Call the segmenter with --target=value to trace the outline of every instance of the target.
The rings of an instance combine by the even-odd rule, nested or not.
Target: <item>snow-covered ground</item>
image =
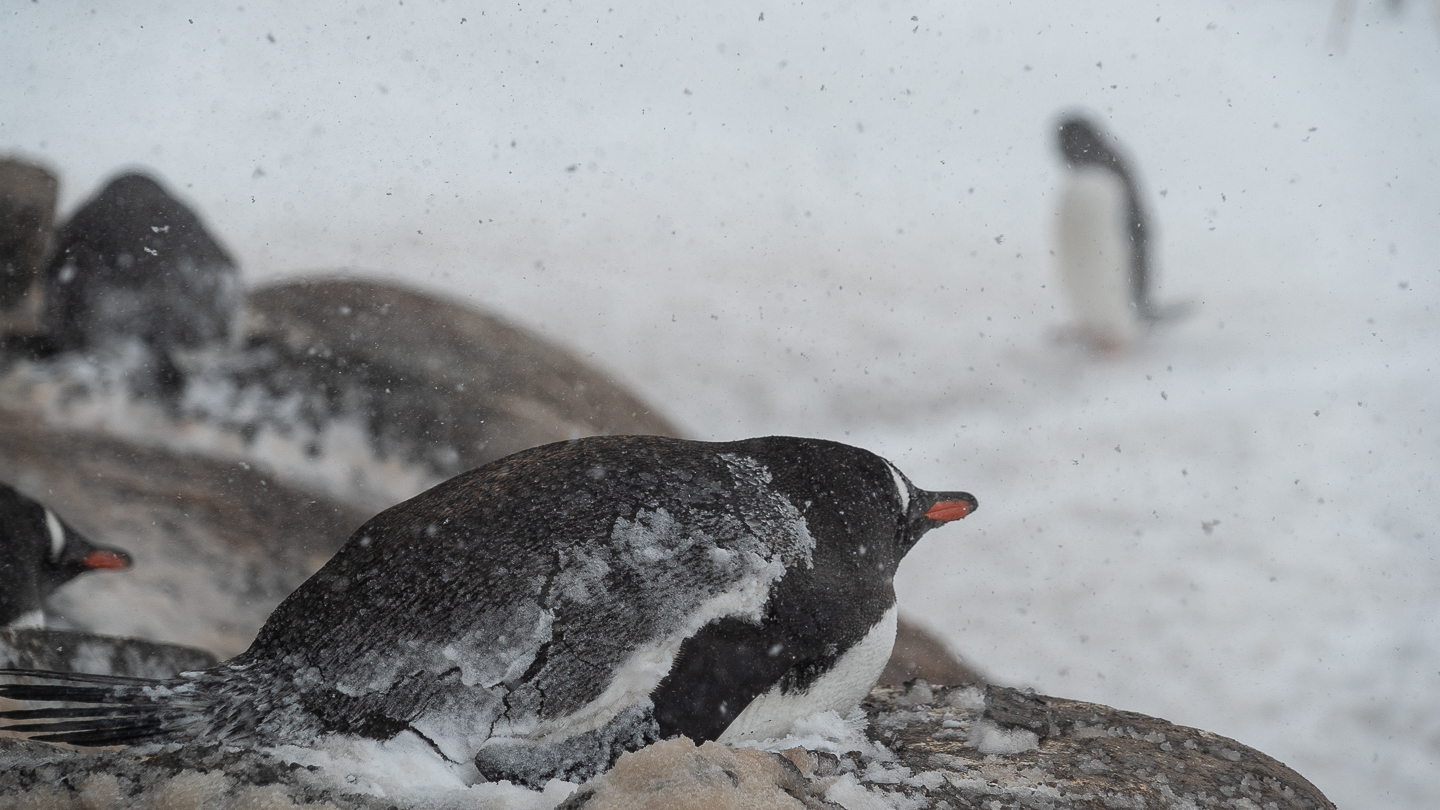
[[[973,490],[983,509],[961,525],[927,536],[900,576],[901,601],[997,679],[1165,717],[1234,737],[1297,767],[1343,807],[1430,808],[1440,801],[1440,423],[1440,35],[1431,3],[1360,2],[1341,48],[1329,1],[1136,2],[636,4],[400,2],[330,4],[240,0],[230,3],[9,3],[0,12],[0,148],[44,161],[61,173],[67,212],[122,166],[148,167],[202,212],[254,281],[340,267],[405,281],[500,312],[594,358],[704,439],[788,432],[849,440],[886,454],[922,486]],[[1059,169],[1048,133],[1056,112],[1077,107],[1098,113],[1136,155],[1160,230],[1161,301],[1194,301],[1195,314],[1122,359],[1097,359],[1049,340],[1066,318],[1048,254]]]

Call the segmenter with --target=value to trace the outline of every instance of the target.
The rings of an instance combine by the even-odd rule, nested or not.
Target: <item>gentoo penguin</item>
[[[155,180],[140,174],[125,174],[111,181],[59,230],[54,253],[44,272],[44,327],[56,351],[100,348],[128,338],[162,353],[228,343],[236,334],[244,295],[235,263],[190,210],[169,195]]]
[[[402,735],[483,778],[541,787],[551,778],[582,780],[610,766],[619,755],[663,738],[730,741],[781,736],[797,718],[827,710],[848,711],[866,695],[887,662],[897,623],[892,579],[899,562],[925,532],[977,508],[970,493],[919,490],[889,462],[862,449],[822,440],[775,436],[720,444],[628,435],[585,438],[522,451],[460,475],[376,516],[355,532],[340,552],[275,610],[248,651],[213,668],[166,681],[123,680],[9,670],[6,676],[49,677],[50,683],[0,686],[0,698],[89,705],[1,712],[12,730],[39,740],[92,746],[195,740],[254,746],[323,746],[341,735],[387,741]]]
[[[1155,318],[1149,297],[1151,268],[1147,216],[1139,197],[1134,172],[1114,141],[1083,116],[1071,116],[1062,120],[1058,129],[1058,147],[1070,171],[1069,182],[1063,191],[1057,217],[1056,252],[1062,283],[1074,306],[1080,339],[1094,347],[1109,351],[1122,349],[1138,339],[1146,322]]]
[[[59,587],[80,574],[92,570],[129,568],[131,562],[129,555],[120,549],[95,546],[44,505],[0,482],[0,626],[44,626],[43,600]]]

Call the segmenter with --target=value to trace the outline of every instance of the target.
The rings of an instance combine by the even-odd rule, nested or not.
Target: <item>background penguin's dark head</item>
[[[1059,124],[1057,144],[1062,155],[1068,165],[1073,168],[1090,165],[1116,168],[1120,167],[1120,159],[1113,144],[1100,127],[1082,115],[1069,115],[1062,118]]]
[[[23,619],[29,623],[38,618],[44,600],[60,586],[86,571],[106,569],[118,570],[130,567],[132,558],[123,550],[94,545],[43,505],[6,485],[0,483],[0,627]]]

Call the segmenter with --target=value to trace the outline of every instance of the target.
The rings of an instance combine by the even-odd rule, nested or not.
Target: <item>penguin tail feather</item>
[[[20,736],[40,742],[92,747],[170,741],[191,736],[203,719],[209,700],[197,691],[195,682],[184,679],[162,680],[18,669],[0,669],[0,699],[26,704],[60,704],[33,708],[0,710],[0,734]]]

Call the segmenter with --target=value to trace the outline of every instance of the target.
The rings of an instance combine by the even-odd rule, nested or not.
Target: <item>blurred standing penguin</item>
[[[1157,318],[1149,300],[1151,268],[1149,244],[1150,229],[1132,168],[1113,140],[1083,116],[1071,115],[1060,120],[1058,146],[1070,172],[1057,215],[1056,252],[1062,282],[1077,316],[1076,330],[1080,339],[1094,348],[1109,352],[1122,350],[1138,339],[1146,323]]]

